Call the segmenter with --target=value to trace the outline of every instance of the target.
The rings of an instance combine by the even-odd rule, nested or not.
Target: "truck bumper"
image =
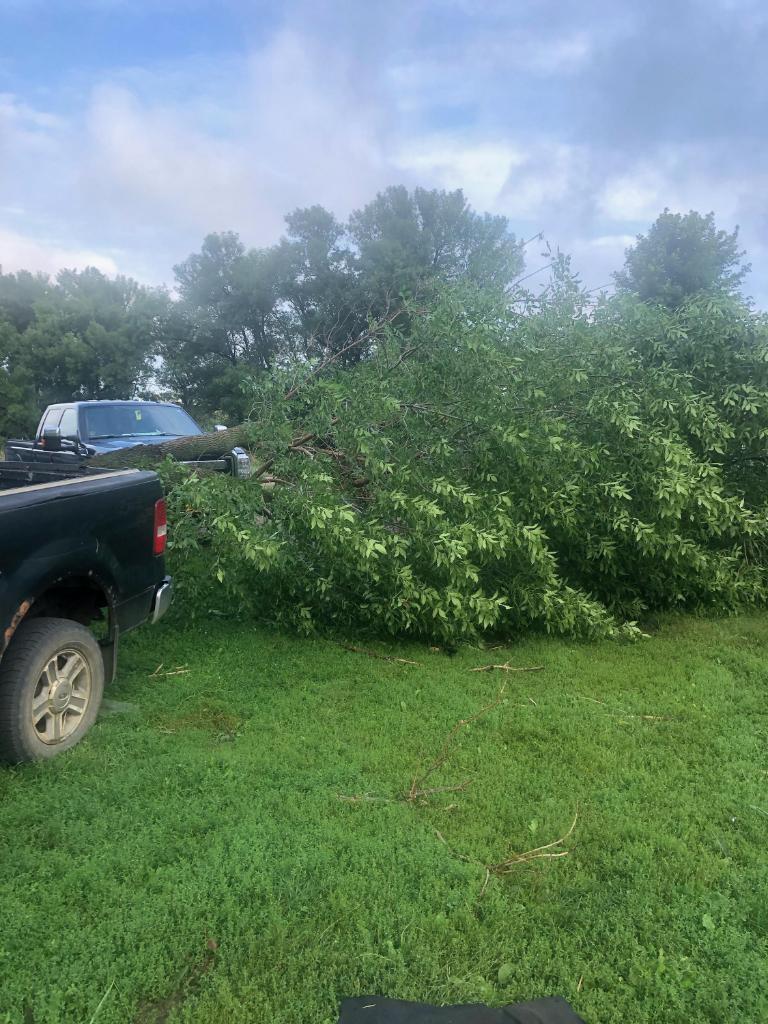
[[[151,617],[151,622],[156,623],[167,612],[172,600],[173,585],[171,576],[166,576],[163,581],[156,589],[152,604]]]

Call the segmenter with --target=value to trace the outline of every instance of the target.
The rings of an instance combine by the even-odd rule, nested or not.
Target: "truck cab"
[[[90,455],[103,454],[113,450],[187,436],[202,435],[204,430],[182,408],[174,404],[143,401],[85,401],[51,405],[45,410],[36,432],[36,440],[39,444],[47,436],[58,436],[63,440],[82,445]]]

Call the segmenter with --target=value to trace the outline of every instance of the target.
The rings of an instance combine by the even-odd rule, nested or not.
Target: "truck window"
[[[87,440],[128,437],[133,438],[148,438],[166,436],[188,436],[202,433],[200,428],[189,415],[179,407],[137,403],[136,405],[101,404],[85,407],[85,421]]]
[[[39,432],[39,436],[42,437],[45,429],[54,428],[58,426],[62,417],[62,411],[61,407],[54,407],[47,411],[40,425]]]
[[[76,408],[69,408],[64,410],[59,425],[60,432],[62,437],[67,439],[76,440],[78,436],[78,417]]]

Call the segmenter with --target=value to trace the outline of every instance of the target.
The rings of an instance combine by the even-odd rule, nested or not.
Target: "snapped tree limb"
[[[90,461],[92,465],[116,468],[132,467],[156,464],[167,458],[182,462],[190,462],[221,458],[227,455],[235,447],[249,448],[253,444],[254,424],[246,422],[214,433],[177,438],[153,444],[143,444],[95,456]],[[314,379],[336,364],[352,351],[360,348],[376,338],[405,311],[399,307],[388,312],[337,350],[330,352],[300,380],[285,392],[284,400],[289,401],[297,395],[305,384]],[[317,439],[317,432],[305,434],[292,440],[288,450],[299,450],[304,445]],[[253,476],[258,479],[272,468],[276,456],[272,455],[254,470]],[[398,365],[411,353],[406,350],[398,361]],[[331,422],[331,427],[339,420],[335,418]]]

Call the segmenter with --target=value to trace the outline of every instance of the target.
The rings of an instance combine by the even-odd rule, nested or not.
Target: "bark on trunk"
[[[166,457],[170,457],[177,461],[193,461],[205,458],[220,458],[227,454],[235,447],[246,447],[249,442],[248,430],[246,426],[240,425],[216,433],[183,437],[154,444],[146,444],[97,455],[89,460],[91,465],[110,467],[131,467],[160,462]]]

